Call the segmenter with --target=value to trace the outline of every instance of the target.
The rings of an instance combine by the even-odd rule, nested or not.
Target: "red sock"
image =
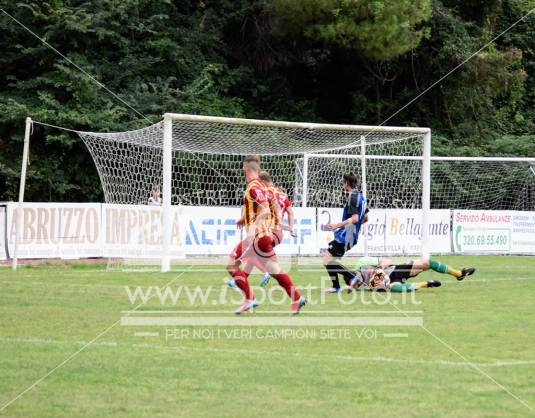
[[[294,285],[289,275],[285,273],[280,273],[278,274],[272,275],[278,282],[280,286],[284,288],[286,292],[293,302],[300,300],[300,294],[298,290]]]
[[[242,274],[245,272],[238,267],[234,267],[231,269],[227,269],[232,278],[236,279],[238,277],[242,277]]]
[[[233,273],[233,277],[235,280],[236,284],[244,293],[246,299],[248,300],[252,300],[254,299],[254,295],[248,281],[248,274],[243,271],[238,269],[238,270]]]

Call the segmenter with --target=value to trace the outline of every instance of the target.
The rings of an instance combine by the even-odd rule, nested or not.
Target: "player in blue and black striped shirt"
[[[328,248],[323,257],[323,263],[333,283],[333,288],[327,290],[331,292],[340,292],[340,284],[338,278],[338,274],[342,275],[347,285],[349,285],[355,273],[342,265],[337,259],[341,258],[346,252],[357,244],[359,232],[362,225],[367,219],[367,213],[366,200],[362,193],[357,187],[358,179],[354,173],[350,172],[343,175],[342,183],[344,190],[348,193],[347,198],[347,202],[343,209],[342,222],[327,224],[326,229],[334,232],[334,239],[329,244]]]

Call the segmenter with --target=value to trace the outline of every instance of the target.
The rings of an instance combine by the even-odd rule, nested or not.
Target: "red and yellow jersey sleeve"
[[[287,211],[288,207],[291,207],[291,202],[287,194],[282,190],[278,188],[276,190],[276,195],[281,211],[281,216],[283,217],[285,212]]]

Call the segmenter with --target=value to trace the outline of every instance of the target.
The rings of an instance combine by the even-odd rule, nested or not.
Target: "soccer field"
[[[388,303],[370,303],[357,297],[351,304],[345,295],[341,302],[337,295],[326,295],[322,303],[319,276],[324,274],[312,264],[291,271],[297,285],[309,288],[311,302],[297,319],[288,317],[289,302],[276,293],[282,304],[265,303],[253,313],[238,317],[232,314],[238,303],[208,299],[191,303],[184,297],[162,302],[158,295],[132,303],[132,293],[138,285],[146,296],[149,287],[212,290],[217,296],[227,291],[221,266],[192,265],[171,273],[131,272],[110,272],[104,265],[48,265],[0,270],[0,410],[0,416],[21,417],[113,417],[260,417],[451,416],[528,416],[535,411],[535,275],[535,257],[439,257],[452,266],[475,266],[478,272],[462,282],[431,271],[418,277],[442,279],[442,287],[417,291],[416,303],[402,304],[402,294],[392,294]],[[424,325],[284,326],[249,325],[258,318],[282,318],[296,321],[332,318],[420,318]],[[191,318],[192,326],[148,325],[125,325],[124,317],[147,318]],[[215,318],[221,321],[244,321],[235,325],[194,325],[199,318]],[[258,285],[259,275],[251,275],[253,284]]]

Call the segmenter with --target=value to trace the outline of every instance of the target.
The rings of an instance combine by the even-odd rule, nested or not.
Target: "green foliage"
[[[272,4],[272,11],[275,16],[274,30],[281,36],[297,36],[302,35],[313,41],[321,41],[333,46],[357,50],[361,55],[372,60],[386,60],[394,58],[416,47],[428,32],[427,28],[421,28],[420,24],[431,18],[431,0],[372,0],[276,0]]]
[[[444,122],[443,126],[456,136],[463,138],[470,138],[483,135],[491,137],[513,129],[515,121],[519,121],[523,118],[519,111],[520,101],[524,94],[524,86],[527,75],[522,65],[522,51],[514,46],[499,48],[493,44],[464,64],[460,69],[445,80],[440,87],[440,101],[442,105],[441,117]],[[434,18],[435,32],[431,43],[440,45],[440,51],[429,65],[433,65],[437,70],[463,64],[466,59],[482,46],[484,30],[471,22],[462,20],[451,11],[438,6]]]
[[[78,1],[70,0],[30,0],[4,5],[4,9],[118,96],[113,95],[6,16],[0,13],[0,127],[0,199],[11,200],[17,197],[25,117],[79,130],[120,131],[137,128],[158,121],[165,111],[229,116],[368,124],[382,123],[387,117],[390,125],[430,126],[434,133],[434,153],[452,155],[535,155],[535,12],[494,43],[462,66],[401,112],[397,111],[534,7],[535,0],[436,1],[382,0],[226,0],[173,2],[169,0]],[[26,196],[27,200],[90,201],[102,199],[99,179],[88,151],[74,134],[36,125],[32,139]]]

